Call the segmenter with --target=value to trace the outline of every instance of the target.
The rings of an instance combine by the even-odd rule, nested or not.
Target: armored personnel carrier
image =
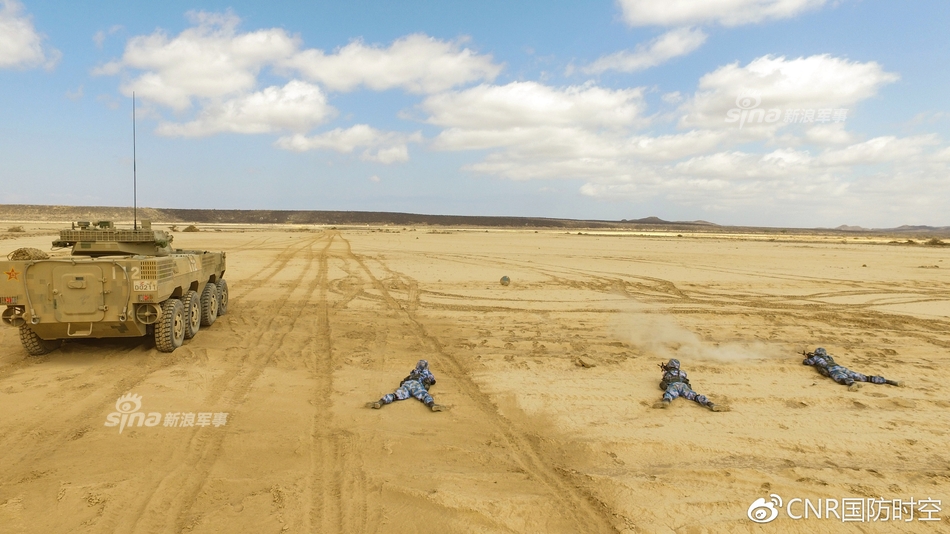
[[[20,340],[30,355],[42,355],[57,349],[65,339],[154,336],[156,348],[162,352],[172,352],[197,333],[200,327],[212,325],[228,309],[228,287],[224,277],[226,262],[226,253],[172,249],[173,236],[163,230],[153,230],[149,221],[143,221],[133,229],[117,229],[111,221],[94,222],[79,222],[60,232],[60,238],[52,243],[54,248],[72,247],[70,255],[51,257],[41,251],[17,255],[17,251],[8,256],[8,261],[0,261],[0,306],[6,306],[0,317],[5,324],[18,328]]]

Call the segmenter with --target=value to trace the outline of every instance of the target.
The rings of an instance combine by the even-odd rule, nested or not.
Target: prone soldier
[[[867,376],[856,372],[837,364],[824,348],[819,347],[813,352],[802,352],[807,357],[803,361],[804,365],[815,366],[819,373],[836,381],[837,383],[848,386],[849,391],[856,391],[859,387],[857,382],[868,382],[876,384],[887,384],[900,387],[904,384],[900,381],[890,380],[880,376]]]
[[[658,364],[664,373],[659,388],[664,391],[663,398],[655,403],[652,408],[664,409],[669,407],[673,399],[680,396],[693,401],[715,412],[729,411],[729,407],[713,404],[706,396],[696,393],[692,389],[686,372],[680,369],[680,362],[676,359],[671,359],[665,364]]]
[[[403,400],[413,397],[422,402],[434,412],[443,411],[445,407],[435,403],[427,389],[436,383],[436,379],[429,369],[427,360],[419,360],[415,367],[406,378],[402,380],[399,387],[393,392],[383,396],[378,401],[367,403],[368,408],[379,409],[383,406],[399,400]]]

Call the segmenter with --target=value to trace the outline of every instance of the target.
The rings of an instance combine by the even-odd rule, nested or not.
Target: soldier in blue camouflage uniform
[[[397,400],[403,400],[413,397],[421,401],[434,412],[445,410],[443,405],[435,404],[427,389],[436,383],[436,379],[428,368],[428,362],[420,359],[416,366],[393,393],[386,394],[376,402],[367,403],[367,407],[378,409]]]
[[[663,398],[652,406],[655,408],[665,408],[669,407],[673,399],[680,396],[688,400],[691,400],[715,412],[728,411],[727,407],[717,405],[709,401],[706,396],[699,394],[692,390],[686,372],[680,369],[680,362],[676,359],[671,359],[665,364],[659,364],[664,373],[663,377],[660,383],[660,389],[664,391]]]
[[[831,378],[840,384],[848,386],[849,391],[856,391],[859,387],[857,382],[869,382],[877,384],[887,384],[897,386],[902,386],[902,382],[886,379],[881,376],[867,376],[850,370],[837,364],[824,348],[820,347],[811,353],[804,353],[807,357],[803,362],[804,365],[808,365],[816,367],[819,373],[823,375]]]

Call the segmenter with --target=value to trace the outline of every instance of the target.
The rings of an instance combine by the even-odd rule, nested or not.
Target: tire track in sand
[[[122,517],[113,517],[108,527],[114,532],[179,532],[198,519],[191,512],[199,495],[206,486],[212,470],[221,452],[224,441],[231,433],[222,429],[211,433],[204,429],[195,429],[186,444],[178,447],[163,464],[177,466],[170,470],[152,475],[143,485],[146,491],[125,509],[128,513]],[[293,294],[307,279],[314,261],[313,248],[325,235],[308,241],[304,246],[282,253],[276,263],[285,266],[296,252],[306,249],[305,265],[290,286],[278,309],[263,320],[255,322],[257,329],[242,337],[242,353],[247,354],[237,365],[230,368],[223,378],[215,381],[205,401],[208,405],[239,406],[251,387],[264,371],[271,359],[306,308],[317,285],[317,276],[311,279],[300,300],[292,300]],[[277,319],[291,317],[287,325],[276,325]],[[281,271],[276,268],[261,285]],[[329,247],[331,239],[327,239],[325,247]]]
[[[94,429],[101,429],[107,413],[114,410],[115,399],[146,381],[152,374],[172,366],[175,360],[151,358],[146,366],[129,366],[124,376],[108,375],[113,378],[100,387],[76,388],[76,394],[59,398],[54,403],[44,402],[42,412],[36,412],[32,420],[36,422],[25,429],[21,424],[0,443],[0,465],[5,466],[0,477],[0,486],[13,484],[35,474],[37,466],[47,465],[50,458]],[[70,415],[65,425],[51,425],[51,421],[86,402],[90,403],[74,415]],[[55,417],[47,418],[47,413],[55,413]]]
[[[349,257],[358,264],[392,310],[402,316],[420,342],[428,346],[431,352],[437,354],[448,374],[457,381],[463,391],[485,416],[485,420],[503,437],[512,456],[527,475],[546,487],[549,493],[559,504],[558,508],[574,522],[577,532],[618,532],[611,522],[608,509],[584,488],[574,485],[561,470],[551,467],[529,438],[518,430],[513,423],[501,415],[473,380],[464,365],[452,354],[444,349],[438,339],[429,335],[424,327],[415,316],[391,296],[383,283],[375,277],[362,258],[352,252],[349,242],[345,240]]]
[[[78,377],[105,374],[111,377],[106,386],[95,388],[77,388],[76,393],[43,405],[46,412],[78,405],[87,399],[93,399],[92,403],[70,418],[71,424],[61,426],[59,431],[50,431],[49,421],[44,417],[35,417],[37,423],[27,430],[19,426],[17,433],[10,433],[3,442],[3,464],[12,467],[5,469],[1,480],[4,484],[16,482],[29,474],[33,466],[42,465],[45,458],[52,456],[75,439],[80,439],[90,428],[100,428],[105,414],[111,411],[116,398],[143,384],[154,373],[172,367],[179,362],[175,355],[152,354],[145,366],[129,366],[128,370],[113,366],[105,369],[97,364],[110,362],[140,348],[134,347],[124,351],[118,350],[105,354],[103,359],[95,362],[85,362],[88,366]],[[301,246],[282,251],[269,263],[254,273],[256,288],[264,285],[283,269],[295,254],[318,241],[322,236],[317,236]],[[26,359],[8,374],[0,373],[0,378],[7,378],[15,372],[55,359],[58,352],[46,356]],[[232,321],[218,321],[219,327],[227,326]],[[232,305],[232,314],[225,317],[235,320],[235,309]],[[232,303],[238,298],[232,291]],[[264,272],[268,273],[266,277],[259,277]],[[117,375],[117,368],[122,374]]]
[[[60,449],[85,428],[98,428],[101,424],[101,418],[110,411],[115,399],[141,385],[154,373],[178,363],[173,352],[172,355],[155,354],[144,367],[131,367],[124,376],[110,375],[111,385],[82,392],[63,401],[45,405],[44,409],[52,411],[58,407],[73,406],[88,398],[99,396],[100,400],[95,401],[71,419],[83,424],[64,426],[62,431],[54,432],[43,430],[49,426],[45,418],[36,417],[36,422],[30,429],[20,430],[8,438],[14,441],[3,441],[3,451],[27,451],[18,457],[9,459],[8,465],[34,465]],[[270,262],[252,274],[251,289],[232,291],[232,302],[239,302],[241,296],[269,282],[284,269],[291,259],[302,250],[310,248],[325,235],[319,235],[294,248],[283,250]],[[21,479],[23,474],[14,468],[4,471],[3,481]],[[19,368],[28,368],[55,358],[55,352]],[[240,316],[228,315],[229,321],[222,321],[222,327],[241,322]],[[228,382],[235,373],[233,369],[215,382]],[[237,338],[246,338],[247,334],[235,330]],[[84,374],[91,372],[98,373],[100,369],[91,367]],[[248,348],[253,343],[244,343],[244,349]],[[267,324],[272,324],[275,313]],[[231,312],[240,311],[231,306]],[[23,444],[33,441],[28,447]],[[267,333],[267,327],[261,331]]]
[[[351,433],[336,426],[332,419],[334,358],[330,320],[330,309],[329,297],[329,247],[320,252],[318,264],[317,287],[318,295],[315,310],[315,335],[311,336],[308,347],[313,355],[313,367],[315,382],[311,403],[315,409],[310,431],[310,471],[306,501],[309,508],[306,514],[307,532],[367,532],[368,526],[365,493],[366,483],[358,447],[349,446],[355,439]]]

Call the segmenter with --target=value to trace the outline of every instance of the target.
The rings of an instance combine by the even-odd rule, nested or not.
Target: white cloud
[[[830,166],[842,166],[863,165],[888,162],[905,162],[920,156],[926,148],[936,145],[938,141],[934,135],[924,135],[907,138],[898,138],[894,136],[884,136],[875,138],[840,149],[826,151],[819,159],[820,163]]]
[[[364,151],[362,158],[368,160],[388,164],[400,162],[404,162],[409,160],[408,149],[407,145],[398,145],[379,149],[374,152],[370,150]]]
[[[0,68],[26,68],[43,67],[51,70],[61,57],[61,53],[55,49],[43,46],[44,37],[35,30],[30,16],[24,13],[23,5],[16,0],[0,0],[0,61]]]
[[[586,74],[597,74],[610,70],[614,70],[622,72],[634,72],[662,64],[672,58],[688,54],[697,49],[706,41],[707,35],[700,29],[686,27],[669,31],[651,41],[646,45],[640,45],[633,52],[621,51],[602,57],[583,69]]]
[[[898,75],[886,72],[876,61],[863,63],[825,55],[817,55],[793,59],[782,57],[764,56],[756,59],[743,67],[736,63],[723,66],[701,77],[698,91],[691,100],[684,104],[681,125],[685,127],[728,128],[737,129],[736,123],[726,123],[726,114],[731,108],[792,109],[845,109],[876,94],[881,85],[897,81]],[[762,124],[763,129],[773,130],[785,123]],[[754,95],[752,103],[738,102],[743,95]]]
[[[216,14],[201,12],[190,12],[189,17],[196,26],[185,30],[172,39],[160,30],[150,35],[134,37],[128,42],[121,60],[108,63],[94,70],[92,74],[113,75],[127,68],[146,71],[122,86],[123,92],[128,96],[134,91],[138,96],[180,111],[191,107],[193,98],[218,98],[253,90],[257,83],[257,75],[262,67],[290,56],[298,48],[298,40],[280,29],[272,29],[243,33],[236,31],[241,20],[232,14]]]
[[[671,161],[711,150],[728,136],[724,132],[700,130],[661,136],[632,135],[632,131],[648,122],[641,115],[644,94],[641,89],[614,90],[588,85],[560,88],[549,87],[533,82],[517,82],[502,86],[479,86],[468,90],[431,96],[420,107],[429,113],[427,122],[446,128],[433,139],[432,147],[438,150],[497,150],[469,168],[474,171],[519,180],[542,178],[582,178],[596,180],[624,179],[647,168],[647,162]]]
[[[428,97],[421,107],[430,114],[426,121],[446,128],[433,139],[432,148],[439,150],[496,150],[479,163],[469,166],[470,170],[518,180],[541,178],[581,178],[595,180],[618,180],[643,172],[654,162],[672,161],[712,150],[728,137],[728,132],[699,130],[667,135],[633,135],[634,131],[648,122],[641,116],[643,92],[639,89],[614,90],[588,85],[563,88],[548,87],[534,82],[516,82],[503,86],[480,86],[467,90]]]
[[[360,158],[387,164],[409,160],[408,142],[421,142],[421,134],[382,132],[364,124],[308,137],[304,133],[337,113],[328,103],[324,88],[347,90],[362,86],[377,90],[401,88],[411,92],[441,91],[467,82],[493,79],[502,69],[488,57],[462,47],[463,41],[442,41],[419,34],[402,37],[385,49],[353,42],[328,56],[317,50],[300,51],[300,40],[280,29],[239,32],[240,19],[231,13],[189,12],[193,26],[172,37],[160,30],[128,40],[122,57],[94,68],[93,75],[116,75],[130,72],[121,92],[175,110],[178,120],[160,121],[157,131],[161,135],[195,137],[225,132],[247,134],[293,132],[278,139],[276,146],[290,150],[330,149],[348,153],[361,148]],[[299,69],[309,80],[291,80],[283,86],[275,85],[260,89],[258,77],[267,68],[273,76],[289,76]],[[101,46],[107,34],[101,30],[92,39]]]
[[[539,126],[570,126],[614,128],[628,126],[641,120],[640,113],[643,107],[643,91],[639,89],[613,90],[587,85],[557,89],[534,82],[514,82],[503,86],[482,85],[463,91],[445,93],[428,97],[421,106],[429,115],[427,122],[435,125],[471,129],[502,130],[508,128]]]
[[[820,218],[853,216],[855,207],[876,205],[889,209],[896,206],[906,209],[915,204],[935,207],[941,204],[934,192],[946,189],[950,183],[950,169],[942,158],[948,149],[938,147],[939,141],[935,136],[928,135],[906,138],[880,137],[839,149],[827,149],[815,156],[807,150],[782,148],[763,153],[733,150],[703,154],[670,164],[650,166],[628,178],[618,177],[590,179],[581,188],[581,194],[605,199],[665,197],[680,205],[696,206],[709,211],[759,210],[766,217],[770,210],[809,207],[823,210]],[[852,166],[864,166],[859,173]],[[937,152],[928,152],[937,146]]]
[[[490,156],[496,161],[505,160],[507,165],[518,163],[553,161],[559,162],[567,159],[608,160],[620,158],[624,153],[623,140],[614,135],[607,135],[582,128],[574,127],[539,126],[535,127],[512,128],[504,130],[476,130],[450,129],[443,132],[433,141],[433,148],[440,150],[464,150],[502,148],[503,152]],[[546,172],[544,176],[554,176]]]
[[[582,194],[607,199],[663,198],[670,203],[712,210],[766,210],[811,204],[815,198],[831,210],[853,207],[858,194],[880,199],[902,195],[899,203],[934,202],[935,194],[902,192],[898,178],[939,191],[950,183],[950,151],[934,136],[901,138],[885,135],[870,139],[848,130],[855,112],[866,113],[866,101],[899,77],[877,64],[823,55],[791,59],[769,56],[722,66],[700,78],[695,94],[662,94],[661,114],[647,116],[644,88],[610,89],[591,84],[555,88],[533,80],[491,85],[501,68],[487,55],[475,54],[460,41],[447,41],[411,34],[383,47],[356,41],[330,53],[301,49],[299,40],[279,29],[240,32],[236,16],[192,13],[195,26],[172,38],[160,32],[130,40],[121,59],[97,68],[97,72],[129,76],[122,89],[177,111],[177,121],[160,121],[159,132],[166,135],[197,136],[226,132],[247,134],[281,132],[275,147],[295,151],[328,150],[386,164],[409,161],[409,144],[424,142],[421,133],[382,131],[364,123],[307,135],[336,114],[327,101],[327,91],[396,89],[425,95],[414,113],[437,132],[428,146],[441,151],[480,150],[487,155],[465,169],[513,180],[579,179]],[[605,57],[588,67],[589,72],[646,68],[701,45],[704,32],[679,28],[633,50]],[[849,121],[837,123],[749,125],[742,129],[725,121],[743,91],[762,109],[849,109]],[[260,73],[301,79],[260,88]],[[744,2],[744,6],[776,8],[780,2]],[[672,108],[676,117],[664,123]]]
[[[641,0],[619,0],[625,22],[632,26],[644,26],[648,25],[673,26],[712,23],[717,23],[727,26],[735,26],[777,19],[790,18],[811,10],[815,10],[827,4],[829,0]]]
[[[946,163],[950,163],[950,146],[933,155],[932,160],[937,162]]]
[[[653,199],[714,212],[748,210],[767,218],[777,210],[821,206],[831,217],[857,208],[859,195],[883,199],[894,192],[896,175],[921,183],[950,183],[950,153],[934,135],[903,138],[884,136],[862,141],[847,128],[848,122],[806,124],[776,132],[786,123],[772,125],[768,136],[726,123],[726,110],[735,107],[739,90],[754,91],[760,107],[848,109],[876,95],[881,86],[898,78],[872,62],[864,63],[826,56],[790,59],[765,56],[745,65],[726,65],[701,78],[698,91],[679,106],[681,133],[658,133],[641,131],[657,125],[644,117],[643,89],[611,90],[590,84],[566,88],[549,87],[535,82],[516,82],[501,86],[487,85],[430,96],[420,106],[428,123],[444,128],[430,143],[436,151],[482,150],[488,154],[465,170],[515,180],[548,179],[581,180],[580,193],[605,200],[624,199],[638,201]],[[927,193],[902,192],[902,204],[929,201]],[[663,100],[672,104],[682,101],[682,95],[673,94]]]
[[[517,161],[497,155],[492,155],[482,162],[471,165],[468,169],[476,172],[501,176],[518,181],[536,179],[560,179],[565,177],[589,179],[596,179],[608,176],[619,176],[623,178],[629,178],[628,174],[622,174],[615,162],[610,160],[602,160],[590,161],[582,159],[565,159],[554,162],[522,161]]]
[[[530,128],[514,128],[502,131],[449,129],[443,132],[434,140],[433,148],[443,150],[482,149],[502,149],[489,155],[484,161],[470,166],[471,170],[517,180],[544,178],[580,178],[599,181],[612,181],[646,173],[657,163],[673,161],[692,155],[705,153],[717,146],[725,136],[722,132],[696,131],[664,136],[628,135],[622,132],[608,131],[595,132],[582,128],[541,126]]]
[[[549,87],[535,82],[514,82],[503,86],[481,85],[467,90],[434,95],[424,101],[421,108],[428,113],[426,122],[446,128],[433,140],[432,147],[438,150],[466,150],[501,149],[469,168],[475,171],[516,179],[551,178],[607,175],[615,173],[629,149],[622,133],[634,126],[646,122],[640,115],[644,105],[642,89],[613,90],[597,87],[589,84],[562,88]]]
[[[811,143],[824,146],[845,144],[853,141],[853,135],[845,129],[845,122],[838,122],[840,123],[823,124],[810,127],[805,132],[804,140]]]
[[[673,91],[675,92],[666,93],[661,96],[662,101],[668,104],[674,105],[678,104],[683,101],[684,97],[679,91]]]
[[[644,161],[671,161],[697,154],[706,153],[720,145],[728,138],[727,132],[704,130],[692,130],[685,133],[655,136],[636,136],[629,139],[628,153]]]
[[[808,152],[785,149],[781,149],[765,154],[754,154],[742,152],[721,152],[692,158],[674,165],[670,170],[675,174],[693,177],[709,177],[722,178],[728,181],[737,181],[767,178],[781,178],[807,172],[813,159]]]
[[[162,122],[157,130],[161,135],[192,137],[209,135],[221,132],[230,132],[248,134],[268,133],[281,130],[304,131],[324,121],[334,113],[334,109],[328,105],[325,96],[319,87],[305,82],[294,80],[282,87],[271,86],[261,91],[206,105],[196,119],[185,124]]]
[[[119,25],[113,25],[108,31],[100,30],[95,33],[92,38],[93,42],[95,43],[97,48],[102,49],[105,41],[108,35],[114,34],[123,29],[123,26]]]
[[[313,49],[303,51],[286,60],[283,65],[297,69],[307,78],[320,83],[329,89],[339,91],[350,91],[362,86],[378,91],[399,88],[418,94],[434,93],[472,82],[493,80],[500,72],[502,67],[494,63],[490,55],[480,55],[467,48],[461,48],[465,40],[443,41],[421,34],[413,34],[398,39],[388,48],[367,45],[360,41],[355,41],[328,55],[322,51]]]
[[[421,133],[406,134],[398,132],[384,132],[364,124],[359,124],[346,129],[339,128],[314,136],[307,136],[299,134],[280,138],[275,144],[282,149],[291,150],[300,152],[312,150],[332,150],[342,153],[350,153],[359,148],[365,148],[361,155],[362,159],[386,164],[409,161],[408,142],[422,142]]]

